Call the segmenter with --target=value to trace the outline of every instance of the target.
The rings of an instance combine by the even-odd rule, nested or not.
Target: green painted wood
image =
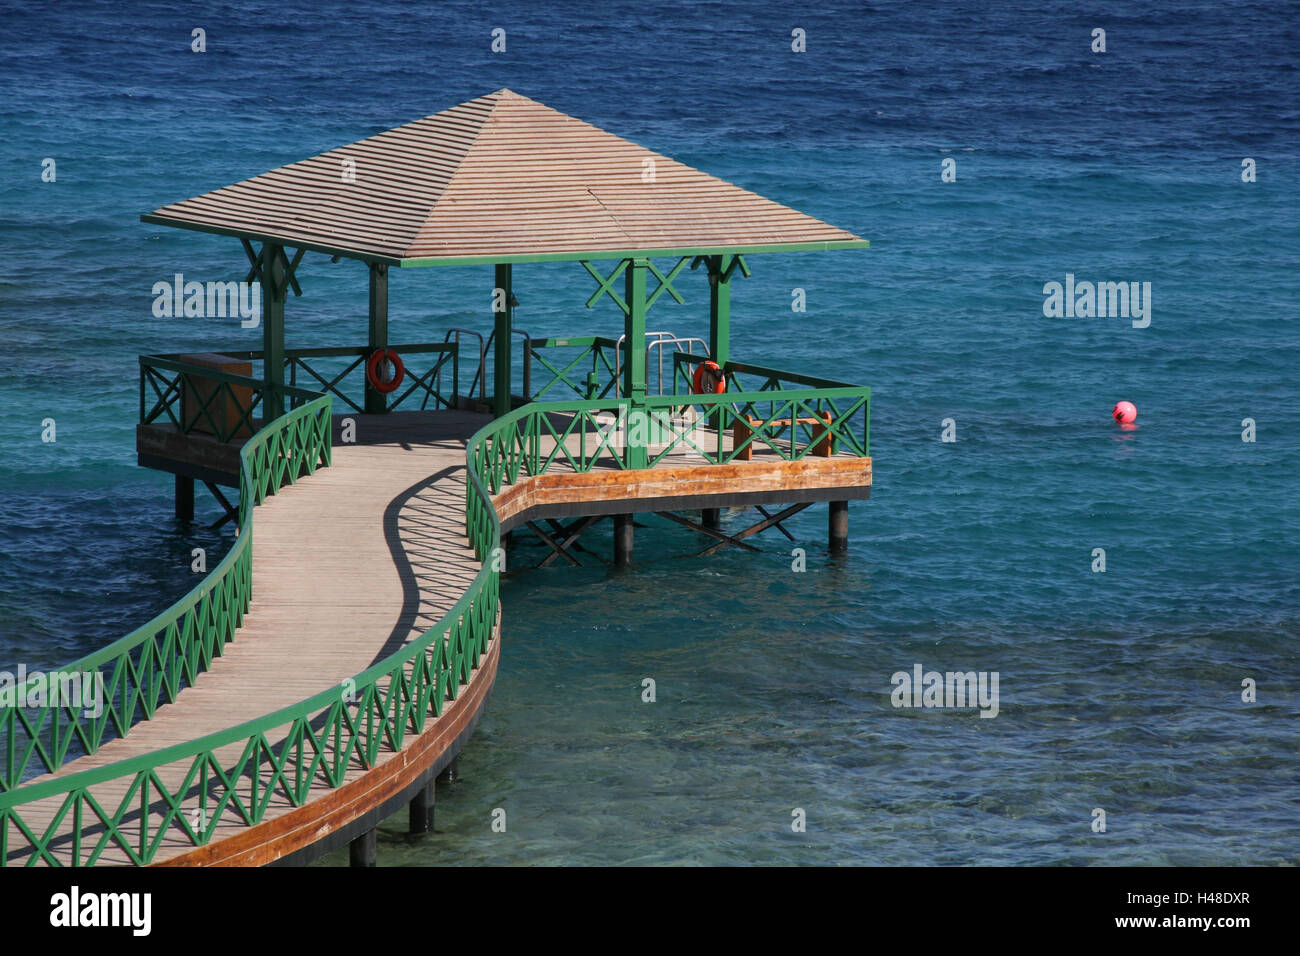
[[[201,422],[221,441],[227,441],[245,425],[251,425],[265,391],[265,379],[238,375],[182,362],[179,355],[140,356],[140,423],[168,422],[183,432],[192,431],[181,421],[180,406],[186,377],[218,382],[220,387],[201,405],[195,424]],[[296,383],[284,386],[283,395],[295,407],[326,392],[357,413],[363,412],[366,388],[363,366],[371,351],[368,346],[285,349],[285,363]],[[443,391],[444,379],[435,379],[435,373],[456,363],[455,345],[449,342],[388,344],[404,358],[407,387],[385,397],[388,411],[418,403],[421,408],[455,408],[455,395],[450,389]],[[311,360],[344,356],[353,359],[333,375],[319,370]],[[233,425],[213,413],[220,403],[232,403],[240,415]],[[223,356],[251,361],[264,361],[264,351],[226,350]],[[235,386],[244,386],[251,390],[252,402],[239,399]],[[313,390],[296,387],[298,373],[302,373]],[[344,390],[343,381],[350,378],[355,389],[353,395]],[[422,367],[415,357],[433,355],[428,365]]]
[[[511,348],[513,336],[512,308],[512,266],[508,263],[496,265],[494,269],[495,286],[493,291],[494,309],[499,295],[502,300],[500,304],[501,308],[494,311],[494,374],[493,405],[494,413],[498,418],[511,410]]]
[[[732,265],[733,257],[729,255],[713,257],[709,265],[710,299],[710,351],[712,359],[720,365],[725,365],[730,359],[730,285],[729,276],[726,271]]]
[[[287,288],[283,247],[267,243],[263,245],[261,253],[261,274],[263,278],[262,300],[263,348],[264,357],[263,366],[264,387],[262,407],[265,420],[272,420],[284,414],[284,311]]]
[[[400,748],[406,734],[417,734],[442,712],[445,700],[455,698],[484,653],[494,631],[499,600],[498,575],[488,557],[500,544],[500,523],[472,463],[479,458],[471,438],[466,513],[468,538],[483,566],[470,587],[443,619],[406,647],[356,676],[354,699],[347,699],[335,688],[254,721],[104,767],[0,793],[0,867],[19,843],[35,851],[33,862],[58,863],[50,853],[53,842],[65,839],[72,827],[78,865],[93,865],[111,844],[126,853],[134,864],[151,863],[166,837],[182,837],[197,846],[209,843],[222,816],[251,825],[263,819],[274,795],[282,795],[297,807],[305,802],[315,779],[321,775],[338,787],[355,761],[373,767],[383,747]],[[304,406],[258,432],[243,450],[246,512],[240,527],[251,531],[251,507],[263,497],[279,473],[275,462],[304,459],[285,444],[303,433],[299,418],[320,411],[317,406]],[[64,799],[56,824],[40,835],[21,818],[23,804],[52,797]],[[208,827],[196,827],[182,805],[201,774],[215,792],[205,807]],[[95,804],[92,789],[96,784],[125,777],[134,781],[116,808]],[[154,768],[189,760],[189,775],[174,794],[161,788]],[[219,748],[243,743],[242,755],[231,765],[215,760]],[[93,848],[82,850],[81,828],[101,828]],[[324,441],[328,442],[329,398],[319,399],[324,408]],[[95,808],[83,821],[76,808],[89,804]],[[284,742],[273,747],[268,740],[284,729]],[[147,823],[139,830],[131,815],[138,812]]]
[[[625,274],[625,300],[629,306],[625,322],[624,358],[623,369],[624,374],[623,393],[631,404],[627,412],[632,419],[645,415],[646,391],[646,351],[645,342],[646,320],[646,284],[647,260],[642,258],[631,259]],[[628,444],[628,468],[647,468],[648,452],[642,443]]]
[[[646,258],[647,266],[650,272],[658,281],[656,289],[651,293],[646,303],[647,312],[654,305],[660,296],[666,292],[679,304],[685,304],[684,300],[674,287],[672,283],[683,269],[692,259],[688,256],[682,256],[667,274],[661,272],[651,259]]]
[[[368,354],[388,347],[388,266],[382,263],[370,263],[369,268],[368,323]],[[387,395],[372,388],[367,381],[365,388],[365,412],[373,414],[381,414],[388,411]]]
[[[628,314],[629,308],[625,300],[618,295],[613,286],[618,277],[624,273],[629,264],[630,260],[621,260],[608,275],[603,275],[585,259],[580,263],[596,281],[598,286],[597,290],[586,300],[585,307],[589,309],[604,295],[608,295],[615,303],[624,315]]]
[[[710,352],[712,360],[725,367],[730,357],[730,277],[736,263],[741,262],[740,258],[729,255],[712,256],[708,259],[710,291]],[[715,428],[722,428],[720,416],[714,415],[712,423]]]
[[[538,387],[535,381],[531,400],[539,401],[547,397],[552,401],[571,395],[579,399],[605,398],[614,391],[616,339],[594,336],[578,337],[533,339],[531,343],[531,355],[542,368],[551,373],[552,378]],[[546,354],[555,350],[581,349],[561,367],[566,359]],[[576,371],[588,365],[590,369],[582,372]]]

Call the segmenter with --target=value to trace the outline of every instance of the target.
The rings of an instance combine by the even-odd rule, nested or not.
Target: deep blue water
[[[819,4],[793,15],[774,3],[472,5],[320,4],[291,0],[274,4],[0,4],[0,655],[0,667],[64,664],[141,624],[191,585],[190,547],[224,548],[231,535],[179,527],[171,518],[169,478],[134,466],[138,353],[260,347],[260,334],[217,320],[154,319],[151,286],[179,271],[196,278],[242,279],[237,242],[141,224],[139,214],[506,87],[871,239],[869,252],[755,256],[733,295],[733,357],[872,385],[873,499],[853,505],[850,555],[828,556],[822,506],[790,523],[809,557],[806,573],[792,573],[789,541],[770,532],[757,539],[765,553],[688,557],[703,545],[691,532],[650,519],[633,573],[554,567],[506,583],[503,658],[494,698],[462,761],[462,780],[439,794],[438,835],[408,843],[399,817],[382,830],[381,863],[847,863],[1294,864],[1299,856],[1300,593],[1300,364],[1297,179],[1300,175],[1300,7],[1262,3]],[[287,316],[292,346],[362,342],[367,291],[362,266],[309,254]],[[487,270],[403,271],[391,281],[393,340],[439,339],[448,325],[485,326]],[[619,314],[581,308],[593,285],[576,266],[516,266],[517,323],[534,334],[619,333]],[[913,666],[1000,673],[1001,713],[893,708],[890,676]],[[1151,282],[1150,327],[1119,318],[1045,318],[1042,287],[1071,273],[1082,280]],[[707,333],[707,293],[698,278],[680,283],[688,304],[656,306],[652,325]],[[1117,429],[1108,413],[1119,398],[1138,405],[1138,429]],[[507,30],[507,53],[490,53],[492,28]],[[642,678],[657,681],[657,703],[640,702]],[[791,832],[791,809],[807,811],[807,833]],[[206,30],[207,52],[190,52],[192,28]],[[1093,808],[1107,810],[1107,833],[1091,832]],[[790,311],[794,287],[806,289],[807,313]],[[506,834],[488,828],[496,807],[507,810]],[[807,53],[791,52],[792,29],[806,30]],[[40,441],[44,418],[57,420],[57,442]],[[1107,572],[1091,572],[1093,548],[1105,548]],[[44,158],[57,161],[57,182],[40,181]],[[1258,701],[1242,703],[1244,678],[1258,682]],[[1106,53],[1090,52],[1095,27],[1106,30]],[[941,182],[943,159],[955,159],[957,181]],[[1257,182],[1241,181],[1245,157],[1256,160]],[[1242,442],[1243,418],[1256,421],[1257,441]]]

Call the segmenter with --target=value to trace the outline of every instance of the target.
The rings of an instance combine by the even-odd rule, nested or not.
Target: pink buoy
[[[1137,409],[1131,402],[1125,401],[1120,401],[1115,404],[1112,414],[1114,419],[1121,424],[1132,424],[1137,419]]]

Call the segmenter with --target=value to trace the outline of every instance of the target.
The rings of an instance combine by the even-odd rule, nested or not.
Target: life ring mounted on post
[[[693,389],[696,394],[720,394],[726,391],[726,374],[718,364],[711,360],[706,360],[697,365],[692,381]]]
[[[366,373],[367,381],[371,388],[382,394],[387,394],[396,390],[404,379],[404,365],[398,354],[390,349],[382,348],[374,351],[366,362]],[[380,368],[385,362],[392,366],[392,377],[386,380],[380,378]]]

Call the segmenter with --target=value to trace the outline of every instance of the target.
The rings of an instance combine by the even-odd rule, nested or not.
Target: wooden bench
[[[745,416],[742,420],[739,416],[733,424],[733,448],[738,448],[763,426],[763,421]],[[786,428],[798,425],[825,425],[829,427],[833,420],[830,412],[819,412],[817,417],[775,419],[768,423],[764,430],[774,428]],[[813,447],[810,453],[815,456],[830,457],[834,454],[833,437],[828,431]],[[752,459],[754,445],[750,443],[737,453],[734,460],[748,461]]]

